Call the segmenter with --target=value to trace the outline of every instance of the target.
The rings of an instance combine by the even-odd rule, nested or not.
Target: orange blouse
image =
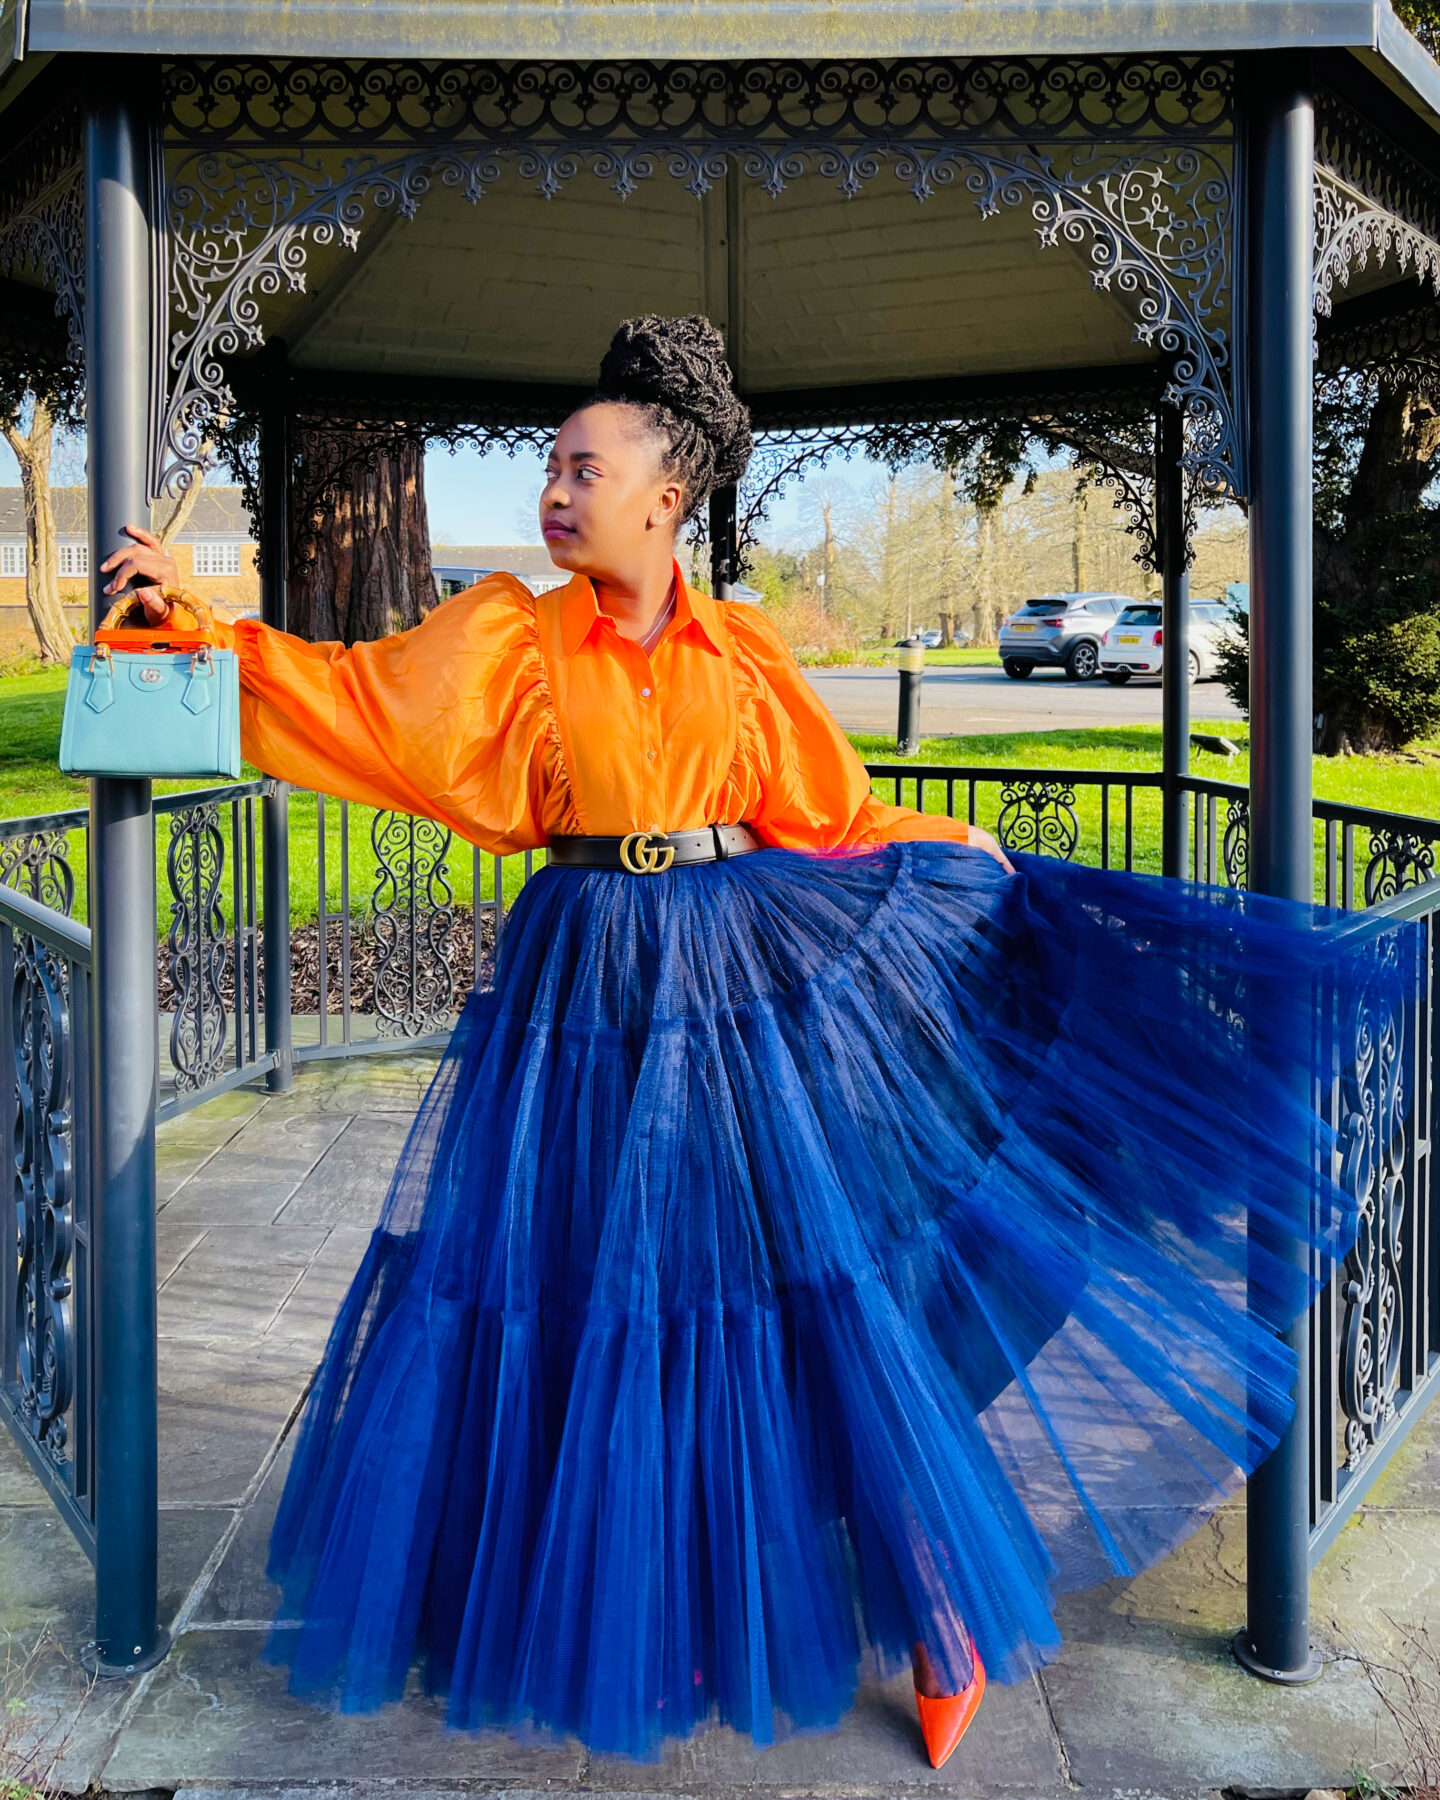
[[[968,838],[965,823],[874,799],[862,762],[805,679],[773,624],[754,605],[718,602],[685,583],[678,569],[675,613],[650,654],[620,634],[584,576],[537,597],[512,576],[496,574],[442,603],[412,630],[348,649],[336,643],[311,644],[248,619],[220,628],[240,663],[243,755],[263,771],[309,789],[440,820],[461,837],[499,855],[544,846],[552,834],[620,834],[746,821],[767,844],[797,848],[860,846],[907,838]]]

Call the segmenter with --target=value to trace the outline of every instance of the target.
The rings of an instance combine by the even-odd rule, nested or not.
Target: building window
[[[58,572],[61,577],[84,578],[88,577],[88,545],[84,543],[63,543],[59,546],[58,559]]]
[[[25,546],[22,541],[0,544],[0,577],[9,578],[24,577],[26,573]]]
[[[241,544],[237,542],[196,542],[194,546],[193,571],[196,576],[215,577],[232,577],[241,575]]]

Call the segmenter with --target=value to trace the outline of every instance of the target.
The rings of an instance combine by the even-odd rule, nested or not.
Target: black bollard
[[[914,754],[918,747],[920,702],[925,660],[925,647],[921,638],[917,635],[904,640],[899,647],[899,711],[897,729],[897,753],[904,755]]]

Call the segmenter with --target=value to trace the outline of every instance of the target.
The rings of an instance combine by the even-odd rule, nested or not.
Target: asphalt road
[[[1130,683],[1118,688],[1098,679],[1083,683],[1067,680],[1060,671],[1038,671],[1024,681],[1011,680],[998,666],[927,668],[922,691],[920,728],[923,735],[961,735],[1090,728],[1162,721],[1160,682]],[[898,711],[898,671],[891,669],[807,670],[807,678],[845,731],[894,732]],[[1242,716],[1219,682],[1204,682],[1190,688],[1192,718],[1239,720]]]

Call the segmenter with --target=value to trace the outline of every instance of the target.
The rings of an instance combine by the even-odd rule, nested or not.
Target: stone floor
[[[961,1750],[938,1775],[922,1759],[907,1680],[867,1690],[841,1730],[760,1753],[725,1731],[702,1736],[654,1767],[603,1761],[570,1744],[547,1748],[445,1731],[433,1704],[418,1696],[373,1718],[337,1718],[293,1702],[258,1656],[271,1603],[262,1557],[296,1415],[334,1312],[355,1267],[434,1060],[416,1056],[311,1064],[288,1096],[238,1089],[163,1128],[160,1153],[162,1608],[176,1641],[168,1660],[139,1680],[87,1689],[72,1652],[93,1628],[90,1567],[0,1432],[0,1624],[10,1644],[8,1705],[0,1703],[0,1792],[7,1739],[44,1737],[62,1750],[55,1781],[62,1792],[288,1796],[291,1791],[422,1797],[495,1787],[530,1793],[1002,1796],[1186,1796],[1234,1786],[1307,1790],[1382,1773],[1398,1748],[1382,1707],[1346,1647],[1383,1650],[1406,1625],[1440,1630],[1440,1406],[1418,1429],[1320,1569],[1314,1588],[1317,1636],[1332,1657],[1320,1682],[1298,1691],[1266,1686],[1239,1671],[1227,1645],[1244,1612],[1244,1506],[1229,1507],[1159,1570],[1067,1599],[1061,1613],[1067,1647],[1038,1680],[991,1690]]]

